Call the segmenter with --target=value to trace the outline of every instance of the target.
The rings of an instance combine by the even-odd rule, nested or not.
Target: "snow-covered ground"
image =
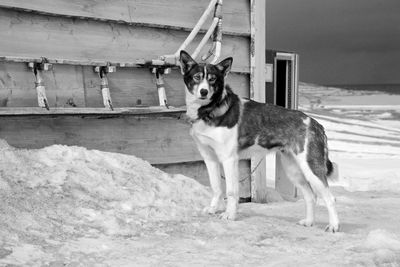
[[[200,214],[201,209],[209,202],[209,189],[182,175],[169,175],[132,156],[57,145],[37,150],[24,150],[12,148],[5,141],[0,141],[0,266],[287,266],[400,266],[400,111],[388,100],[400,97],[368,92],[355,92],[301,84],[300,108],[318,120],[326,127],[332,159],[340,165],[340,179],[333,188],[337,201],[337,208],[342,224],[342,231],[336,234],[324,233],[324,228],[327,223],[326,209],[319,205],[316,212],[317,219],[315,227],[306,228],[295,223],[304,216],[304,204],[302,200],[295,202],[285,202],[270,188],[272,202],[267,204],[241,203],[238,221],[221,221],[217,217]],[[345,106],[358,105],[393,105],[387,109],[352,109]],[[389,99],[377,103],[374,99]]]
[[[385,190],[400,192],[400,95],[391,95],[377,92],[365,91],[352,91],[335,88],[319,87],[306,84],[300,84],[300,109],[304,111],[319,121],[326,128],[332,160],[338,163],[340,167],[341,179],[338,184],[343,186],[350,191]]]

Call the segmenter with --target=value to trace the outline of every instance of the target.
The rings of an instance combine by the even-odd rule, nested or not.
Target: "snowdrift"
[[[135,235],[148,222],[171,220],[182,220],[198,214],[210,198],[207,189],[194,180],[180,175],[172,176],[152,167],[149,163],[133,156],[90,150],[80,147],[72,147],[56,145],[36,150],[15,149],[0,139],[0,209],[0,213],[8,216],[0,216],[0,237],[13,235],[16,240],[21,237],[33,238],[37,232],[40,238],[46,238],[55,235],[72,235],[90,232],[100,232],[113,235]]]

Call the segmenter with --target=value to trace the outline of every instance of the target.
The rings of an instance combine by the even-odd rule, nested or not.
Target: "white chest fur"
[[[216,127],[208,125],[203,121],[201,120],[196,122],[192,125],[191,134],[196,141],[201,145],[206,146],[212,149],[219,159],[222,161],[227,158],[237,155],[238,126],[237,125],[231,128],[225,127]]]

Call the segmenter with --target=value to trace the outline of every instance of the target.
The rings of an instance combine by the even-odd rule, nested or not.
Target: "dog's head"
[[[198,63],[186,52],[182,50],[180,54],[180,60],[181,70],[184,77],[184,81],[188,92],[194,100],[202,105],[206,105],[215,99],[221,97],[224,91],[224,80],[231,68],[233,59],[230,57],[223,60],[219,63],[215,65],[212,64]]]

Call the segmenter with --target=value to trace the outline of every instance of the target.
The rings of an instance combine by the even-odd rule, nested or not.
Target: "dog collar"
[[[225,114],[229,109],[229,107],[228,100],[224,100],[222,105],[215,109],[210,112],[209,116],[212,118],[220,117],[221,116]]]

